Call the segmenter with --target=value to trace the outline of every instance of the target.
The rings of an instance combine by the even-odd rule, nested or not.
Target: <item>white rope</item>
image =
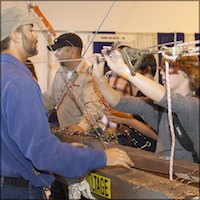
[[[82,196],[88,199],[95,199],[95,198],[92,194],[90,190],[90,187],[87,181],[85,180],[84,180],[79,183],[75,183],[68,186],[69,192],[69,199],[72,200],[76,200],[81,199],[81,195],[84,195]]]
[[[179,44],[184,42],[181,40],[179,41],[175,41],[177,42],[172,41],[174,42],[169,42],[156,45],[145,48],[144,50],[148,50],[154,48],[156,48],[168,45],[175,44]]]
[[[196,40],[191,42],[186,42],[178,44],[176,45],[179,46],[185,46],[190,45],[199,44],[200,42],[200,40]]]
[[[171,93],[170,88],[169,71],[169,64],[166,60],[165,62],[166,72],[166,76],[167,92],[168,109],[168,117],[170,129],[171,139],[171,150],[170,155],[169,172],[169,179],[172,180],[173,180],[173,163],[175,147],[175,138],[173,122],[172,114],[171,101]]]

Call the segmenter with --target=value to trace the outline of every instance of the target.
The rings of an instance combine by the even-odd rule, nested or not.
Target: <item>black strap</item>
[[[200,163],[200,161],[194,148],[192,140],[190,138],[183,127],[177,115],[178,114],[173,113],[173,119],[174,129],[175,135],[179,142],[186,150],[191,152],[192,153],[193,159],[195,163]],[[159,131],[159,126],[162,115],[164,111],[159,109],[158,114],[158,129]]]
[[[173,113],[173,117],[174,129],[175,135],[179,142],[186,150],[191,152],[195,163],[199,163],[200,161],[194,148],[192,140],[190,138],[184,129],[178,117],[175,113]]]
[[[158,134],[159,132],[159,126],[160,122],[163,112],[159,110],[158,113],[158,118],[157,129]]]
[[[183,127],[176,113],[173,113],[173,120],[175,135],[179,142],[184,148],[192,153],[193,159],[195,163],[200,163],[200,159],[199,159],[195,150],[193,144],[192,140],[190,138]],[[159,109],[158,112],[158,129],[159,131],[159,126],[162,115],[164,111]],[[193,96],[196,97],[198,96]]]
[[[160,121],[162,117],[163,113],[165,110],[163,107],[157,106],[158,112],[158,121],[157,128],[157,132],[159,132],[159,127]]]

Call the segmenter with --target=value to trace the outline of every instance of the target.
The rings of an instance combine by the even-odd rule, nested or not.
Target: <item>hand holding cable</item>
[[[121,53],[119,51],[115,50],[108,56],[106,53],[104,54],[105,49],[103,49],[102,52],[109,67],[112,71],[121,76],[124,78],[127,78],[129,74],[130,76],[131,74],[130,69],[128,67],[125,63]]]

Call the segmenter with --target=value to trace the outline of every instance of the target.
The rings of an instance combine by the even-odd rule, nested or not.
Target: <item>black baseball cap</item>
[[[54,51],[65,46],[72,46],[77,47],[81,49],[82,49],[83,45],[81,38],[77,35],[72,33],[65,33],[67,34],[63,34],[59,36],[59,37],[54,40],[54,44],[49,46],[47,46],[48,50],[52,51],[52,50]]]

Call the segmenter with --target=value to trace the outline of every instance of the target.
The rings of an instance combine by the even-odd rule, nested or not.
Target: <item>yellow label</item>
[[[88,177],[87,175],[87,180],[90,186],[91,192],[103,197],[110,199],[111,197],[111,182],[109,178],[102,176],[99,175],[95,173],[89,173]]]

